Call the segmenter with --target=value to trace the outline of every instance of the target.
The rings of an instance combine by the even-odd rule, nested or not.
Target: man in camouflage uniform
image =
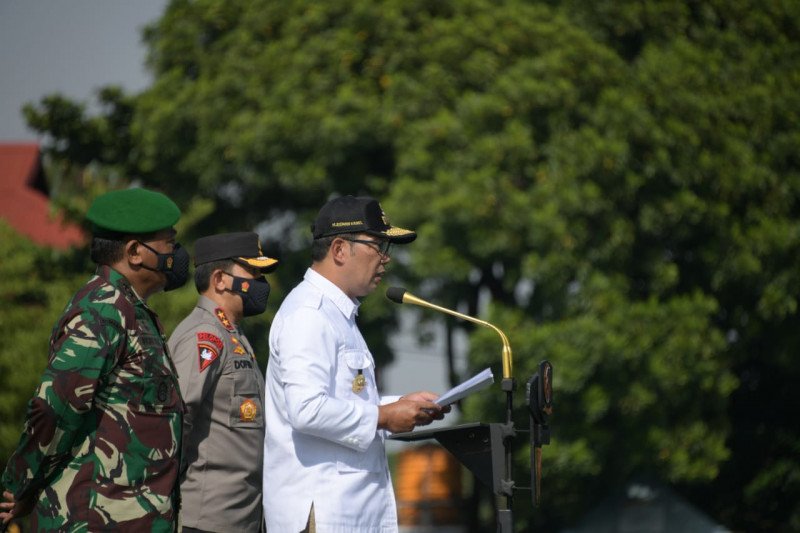
[[[175,241],[174,225],[181,215],[177,206],[164,195],[144,189],[126,189],[97,197],[86,215],[93,224],[92,259],[98,266],[95,275],[73,297],[51,333],[49,363],[29,404],[24,433],[1,478],[6,502],[0,503],[0,517],[5,524],[32,511],[34,530],[82,531],[173,531],[178,509],[177,481],[179,470],[183,405],[173,366],[167,352],[166,338],[156,315],[145,303],[151,294],[183,285],[188,275],[188,254]]]
[[[200,296],[196,307],[179,325],[169,339],[170,352],[178,372],[180,387],[187,409],[184,421],[184,451],[181,487],[182,505],[180,519],[184,533],[241,531],[256,532],[263,529],[262,510],[262,473],[264,432],[265,428],[263,411],[264,381],[251,346],[237,326],[244,317],[264,313],[270,287],[262,273],[275,267],[276,260],[263,255],[257,233],[239,232],[204,237],[195,242],[195,283]]]

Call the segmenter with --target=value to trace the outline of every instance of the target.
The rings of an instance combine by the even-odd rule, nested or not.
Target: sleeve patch
[[[212,364],[218,357],[223,347],[223,343],[220,338],[210,333],[204,332],[198,332],[197,336],[199,371],[202,372]]]

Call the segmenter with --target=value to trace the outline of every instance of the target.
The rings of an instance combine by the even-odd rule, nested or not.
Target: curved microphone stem
[[[512,445],[511,441],[514,434],[512,415],[513,411],[513,401],[514,381],[512,375],[512,351],[506,335],[497,327],[485,321],[428,302],[417,297],[398,287],[390,287],[386,293],[387,298],[397,303],[409,303],[433,309],[492,329],[500,335],[503,344],[502,357],[503,375],[502,388],[506,395],[506,423],[503,427],[504,434],[503,443],[505,453],[503,487],[501,494],[495,493],[498,497],[497,515],[498,523],[498,531],[502,533],[513,532],[512,507],[514,483],[512,477]]]
[[[505,472],[501,483],[502,488],[500,493],[495,493],[497,497],[497,510],[498,532],[503,533],[511,533],[513,529],[512,509],[514,483],[512,476],[512,439],[515,433],[513,427],[513,399],[514,381],[512,375],[512,351],[506,335],[497,327],[485,321],[428,302],[417,297],[398,287],[392,287],[387,290],[386,295],[389,299],[398,303],[410,303],[436,310],[492,329],[500,335],[503,344],[502,357],[503,375],[502,388],[506,395],[506,423],[503,427],[504,434],[503,439]]]
[[[430,308],[492,329],[500,335],[503,345],[502,355],[503,377],[506,379],[512,379],[513,362],[510,344],[505,334],[498,328],[492,324],[474,317],[460,313],[456,311],[433,304],[417,297],[408,292],[403,292],[402,297],[402,303],[410,303],[421,306]]]

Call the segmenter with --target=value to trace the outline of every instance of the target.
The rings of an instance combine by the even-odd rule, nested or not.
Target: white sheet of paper
[[[471,378],[454,387],[440,396],[440,397],[434,402],[443,407],[461,399],[479,390],[481,390],[491,385],[494,381],[493,375],[490,368],[487,368],[482,371]]]

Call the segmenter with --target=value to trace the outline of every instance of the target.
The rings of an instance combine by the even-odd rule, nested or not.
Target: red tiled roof
[[[32,143],[0,143],[0,183],[3,188],[9,187],[16,188],[30,187],[33,183],[35,179],[35,174],[39,169],[39,148],[38,144]]]
[[[17,231],[37,244],[62,249],[85,242],[85,237],[80,227],[73,224],[64,223],[61,215],[51,216],[49,198],[34,186],[41,171],[39,160],[39,148],[37,144],[29,143],[0,143],[0,218],[4,219]]]

